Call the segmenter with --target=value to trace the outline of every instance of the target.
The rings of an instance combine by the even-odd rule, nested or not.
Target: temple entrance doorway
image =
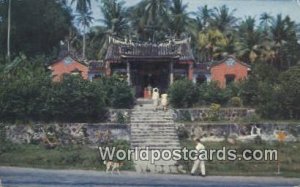
[[[138,62],[134,63],[131,63],[131,79],[132,85],[135,89],[137,98],[143,97],[145,96],[144,92],[146,88],[150,89],[157,88],[160,90],[160,93],[164,93],[167,91],[169,84],[169,71],[170,73],[169,67],[169,63],[163,62]]]

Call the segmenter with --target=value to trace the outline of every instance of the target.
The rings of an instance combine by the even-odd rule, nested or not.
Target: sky
[[[198,7],[206,5],[210,8],[221,6],[225,4],[231,9],[236,9],[235,16],[239,18],[244,18],[247,16],[252,16],[258,19],[260,14],[265,12],[269,13],[274,16],[280,13],[283,15],[289,15],[292,19],[298,23],[300,23],[300,0],[183,0],[184,3],[188,4],[188,11],[193,12],[191,11],[196,11]],[[99,1],[98,3],[94,0],[92,0],[92,8],[93,14],[95,19],[101,19],[102,15],[99,6]],[[142,0],[127,0],[125,6],[132,6],[136,4]],[[101,25],[101,23],[94,22],[93,25]]]

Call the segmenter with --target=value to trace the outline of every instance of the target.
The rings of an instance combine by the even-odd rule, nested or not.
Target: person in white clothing
[[[194,161],[194,164],[191,171],[191,175],[195,175],[196,172],[199,167],[200,167],[201,175],[204,176],[206,175],[205,168],[205,162],[204,160],[206,159],[200,157],[199,159],[199,155],[198,153],[197,155],[198,156],[197,160]],[[195,142],[196,140],[196,148],[195,148],[197,151],[199,153],[203,150],[205,150],[205,146],[201,143],[200,139],[196,139]]]
[[[152,97],[154,109],[156,111],[158,107],[159,103],[159,92],[158,88],[154,88],[153,91]]]

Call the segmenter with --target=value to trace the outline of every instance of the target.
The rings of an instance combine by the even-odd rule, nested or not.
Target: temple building
[[[60,81],[62,78],[64,74],[80,75],[85,79],[89,78],[88,77],[88,65],[84,63],[83,63],[78,60],[74,58],[70,55],[67,55],[62,58],[52,63],[48,66],[48,69],[51,70],[52,76],[52,80],[55,81]]]
[[[191,80],[193,80],[193,67],[195,60],[189,43],[189,39],[181,40],[175,40],[164,43],[160,43],[156,44],[152,43],[134,43],[130,41],[122,41],[114,38],[110,38],[109,45],[106,56],[104,60],[107,77],[113,74],[125,74],[129,85],[133,86],[136,92],[136,97],[144,97],[145,89],[150,88],[158,88],[162,93],[166,91],[169,85],[170,85],[177,79],[181,77],[186,77]]]
[[[85,79],[94,80],[106,76],[111,76],[115,74],[121,75],[127,80],[128,84],[134,88],[136,97],[148,97],[152,94],[147,94],[154,88],[158,88],[161,93],[165,93],[170,85],[177,79],[187,78],[195,83],[201,84],[207,82],[216,81],[221,88],[225,88],[228,84],[245,79],[250,71],[250,66],[242,62],[232,55],[226,57],[220,61],[196,63],[190,45],[190,39],[178,40],[173,40],[163,43],[139,43],[126,40],[122,40],[109,37],[109,44],[106,55],[103,61],[96,60],[92,60],[85,63],[82,63],[74,58],[70,54],[53,63],[48,68],[52,71],[53,81],[59,81],[63,74],[72,74],[76,75],[80,74]]]

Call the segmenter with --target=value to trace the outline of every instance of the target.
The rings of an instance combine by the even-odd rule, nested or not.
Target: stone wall
[[[269,141],[278,141],[279,136],[283,135],[285,141],[300,141],[300,123],[276,123],[272,122],[268,123],[264,122],[264,123],[247,124],[227,123],[186,123],[188,124],[178,123],[177,122],[176,127],[180,135],[184,134],[190,138],[200,138],[204,141],[223,141],[229,138],[241,141],[245,141],[254,140],[258,135],[262,140]]]
[[[174,109],[173,119],[176,121],[207,121],[211,115],[212,112],[210,108],[192,108],[188,109]],[[246,108],[222,108],[218,111],[215,112],[217,112],[218,120],[233,121],[238,120],[236,119],[240,118],[253,115],[256,111],[254,109]]]
[[[104,142],[111,140],[130,140],[130,129],[129,125],[125,124],[107,123],[94,124],[82,123],[65,123],[63,124],[55,123],[52,124],[44,124],[22,125],[9,125],[5,126],[6,138],[14,143],[38,143],[43,142],[47,144],[51,143],[56,144],[66,145],[71,144],[80,144],[97,145]],[[44,140],[49,141],[48,143]]]

